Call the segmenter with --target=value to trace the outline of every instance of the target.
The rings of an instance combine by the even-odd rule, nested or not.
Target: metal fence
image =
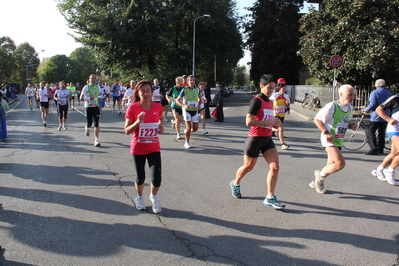
[[[312,92],[315,92],[320,99],[322,108],[326,104],[334,100],[337,100],[339,97],[338,91],[339,87],[335,89],[331,86],[323,86],[301,85],[287,85],[286,93],[289,95],[291,100],[294,101],[302,102],[306,93],[308,93],[308,97],[311,98],[312,96]],[[353,104],[355,110],[362,110],[368,105],[368,101],[370,94],[374,87],[361,88],[355,86],[355,96]],[[394,95],[399,93],[399,88],[389,88],[393,96]]]

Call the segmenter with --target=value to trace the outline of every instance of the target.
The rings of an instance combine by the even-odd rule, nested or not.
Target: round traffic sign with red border
[[[330,63],[331,67],[336,68],[338,68],[342,66],[343,61],[342,57],[338,55],[335,55],[330,58]]]

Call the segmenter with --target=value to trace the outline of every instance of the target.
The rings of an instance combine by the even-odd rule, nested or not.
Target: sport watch
[[[322,133],[325,135],[329,134],[331,133],[327,130]]]

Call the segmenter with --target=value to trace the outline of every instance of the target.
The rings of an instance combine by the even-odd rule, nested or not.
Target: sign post
[[[333,101],[335,98],[335,92],[337,83],[336,78],[336,74],[337,68],[341,67],[343,62],[343,61],[342,57],[338,55],[335,55],[330,58],[330,64],[333,69],[334,67],[334,71],[333,88]]]

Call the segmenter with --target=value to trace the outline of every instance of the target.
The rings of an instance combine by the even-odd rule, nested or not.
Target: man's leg
[[[377,146],[376,132],[379,126],[378,122],[370,122],[370,123],[369,127],[367,131],[368,143],[370,147],[370,151],[366,153],[368,154],[376,154],[378,153]],[[384,137],[385,139],[385,136]]]
[[[320,173],[324,174],[322,176],[326,177],[329,175],[342,169],[345,167],[345,160],[343,156],[341,151],[336,147],[326,147],[327,154],[328,156],[327,164],[322,170]]]
[[[186,121],[185,123],[186,127],[184,131],[185,137],[186,142],[189,142],[190,140],[190,136],[192,128],[192,122],[190,121]]]

